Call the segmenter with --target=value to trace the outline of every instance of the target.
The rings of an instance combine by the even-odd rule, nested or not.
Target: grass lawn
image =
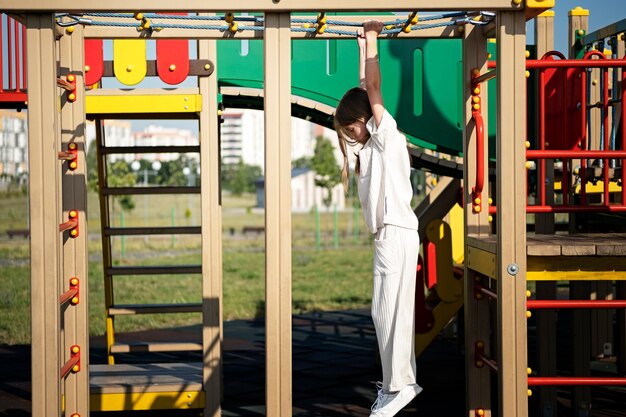
[[[370,240],[360,217],[355,230],[355,217],[351,211],[337,216],[339,246],[335,248],[333,234],[334,213],[321,213],[319,221],[321,230],[320,249],[316,247],[315,213],[293,214],[292,291],[294,313],[322,310],[347,309],[369,306],[371,294],[371,273],[372,251]],[[225,197],[223,203],[223,320],[258,317],[264,313],[264,235],[242,235],[242,226],[264,225],[264,214],[249,208],[254,205],[253,196]],[[30,284],[30,258],[28,240],[18,238],[9,240],[5,233],[7,229],[26,228],[26,196],[0,197],[0,344],[29,344],[30,336],[29,288]],[[201,256],[199,236],[181,236],[175,238],[151,236],[147,239],[140,237],[115,238],[113,244],[115,265],[158,265],[199,264]],[[200,275],[116,277],[114,290],[117,303],[168,303],[199,302],[201,291]],[[182,196],[161,197],[161,202],[146,201],[140,196],[133,211],[124,215],[124,224],[128,226],[197,224],[194,220],[199,218],[199,201]],[[104,333],[104,285],[102,272],[99,209],[96,195],[89,195],[88,217],[90,237],[89,242],[89,297],[90,333],[97,336]],[[200,323],[200,314],[161,314],[117,317],[116,331],[128,331],[179,326]]]

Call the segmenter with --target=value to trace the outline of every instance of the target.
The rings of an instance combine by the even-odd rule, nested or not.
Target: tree
[[[323,204],[328,208],[332,202],[332,189],[341,182],[340,169],[335,157],[333,146],[329,139],[321,135],[316,137],[316,143],[314,152],[314,156],[311,162],[311,167],[316,174],[315,183],[318,186],[326,190],[326,195],[323,200]]]
[[[222,184],[223,188],[230,191],[235,195],[240,195],[247,192],[251,193],[255,191],[255,182],[262,174],[261,168],[257,166],[245,164],[241,159],[237,164],[226,164],[222,166]]]
[[[107,182],[106,186],[111,187],[129,187],[135,185],[137,181],[137,176],[131,169],[128,163],[122,159],[111,163],[107,163]],[[99,179],[98,170],[97,145],[95,140],[89,144],[86,157],[88,188],[96,192],[99,190],[98,183]],[[118,196],[116,200],[119,204],[122,210],[130,211],[135,208],[135,203],[131,195]]]

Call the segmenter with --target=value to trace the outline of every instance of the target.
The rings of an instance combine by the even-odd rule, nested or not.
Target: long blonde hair
[[[334,126],[338,136],[338,141],[340,149],[343,155],[342,181],[346,195],[349,190],[349,170],[348,153],[347,149],[348,145],[355,145],[356,143],[349,135],[346,128],[357,121],[367,122],[372,116],[372,112],[368,96],[366,90],[359,87],[354,87],[346,92],[340,101],[336,109],[334,117]],[[355,173],[360,175],[360,166],[358,157],[356,158]]]

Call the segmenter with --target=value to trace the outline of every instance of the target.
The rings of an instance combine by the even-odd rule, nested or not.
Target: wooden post
[[[27,52],[27,72],[29,96],[28,122],[29,140],[30,221],[31,281],[31,319],[32,417],[57,417],[61,415],[61,393],[60,374],[62,358],[66,357],[66,352],[60,351],[60,306],[59,299],[61,284],[61,235],[58,230],[61,217],[59,191],[60,162],[58,158],[58,99],[56,83],[57,70],[55,52],[55,32],[54,13],[33,13],[27,15],[26,21],[28,45]]]
[[[496,272],[498,279],[498,324],[499,342],[498,347],[499,377],[499,416],[524,417],[528,416],[526,292],[526,191],[525,152],[526,127],[525,46],[525,15],[519,12],[498,12],[496,20],[497,48],[497,155],[496,170],[498,203],[497,216],[497,239]]]
[[[211,77],[199,77],[199,87],[202,98],[202,110],[200,116],[199,133],[201,173],[201,201],[202,276],[203,358],[203,385],[205,393],[205,401],[204,416],[217,417],[221,415],[222,378],[222,343],[223,339],[222,314],[222,228],[220,186],[220,157],[218,129],[217,78],[217,69],[215,68]],[[210,61],[217,66],[216,40],[198,40],[198,58]]]
[[[265,13],[264,45],[265,109],[265,169],[266,285],[266,413],[268,417],[290,417],[292,412],[292,388],[291,374],[292,370],[291,299],[291,52],[290,13]]]
[[[477,137],[475,124],[472,118],[472,70],[478,68],[482,74],[487,71],[487,40],[482,30],[474,26],[467,25],[463,40],[463,75],[464,123],[463,154],[466,155],[464,166],[464,236],[485,237],[489,235],[487,200],[489,186],[485,185],[483,193],[483,210],[479,213],[473,213],[472,188],[476,181],[476,170],[477,162],[476,143]],[[477,409],[483,409],[486,417],[491,416],[491,373],[488,367],[479,368],[475,365],[474,350],[476,343],[483,342],[485,354],[490,355],[491,351],[490,340],[489,299],[478,300],[474,298],[475,279],[480,280],[480,275],[469,267],[465,261],[464,311],[466,370],[466,416],[475,417]],[[485,112],[488,107],[487,102],[488,93],[487,82],[483,82],[480,86],[481,105]],[[488,140],[485,140],[484,164],[483,176],[488,180]],[[465,259],[469,259],[467,239],[465,239]],[[486,113],[484,117],[484,131],[488,132]]]
[[[71,345],[79,346],[81,353],[80,371],[66,378],[65,391],[65,409],[67,415],[78,414],[84,416],[88,415],[89,407],[89,378],[88,279],[87,187],[86,147],[85,132],[85,104],[83,70],[84,66],[84,46],[83,27],[77,24],[70,33],[66,31],[60,40],[60,77],[65,79],[69,76],[74,78],[76,85],[75,101],[68,100],[69,92],[64,92],[61,97],[61,138],[60,149],[66,151],[73,143],[78,153],[76,169],[71,169],[69,161],[58,161],[62,171],[62,218],[67,219],[70,210],[76,210],[79,215],[79,233],[78,237],[63,239],[63,266],[61,275],[62,285],[61,291],[68,291],[71,277],[78,277],[80,286],[79,303],[75,305],[70,305],[62,309],[62,332],[61,349],[65,362],[68,358]]]

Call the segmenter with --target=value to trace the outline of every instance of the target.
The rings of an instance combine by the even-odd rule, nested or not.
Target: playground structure
[[[291,415],[291,386],[290,125],[292,111],[328,125],[336,102],[355,76],[356,50],[345,41],[327,44],[337,58],[329,72],[318,39],[352,38],[355,30],[350,25],[334,31],[326,14],[293,17],[289,12],[313,12],[312,8],[286,2],[230,2],[228,10],[191,1],[182,6],[138,1],[130,6],[111,0],[105,11],[167,10],[216,12],[216,25],[182,14],[171,28],[155,15],[97,14],[106,8],[90,0],[77,7],[63,0],[13,3],[0,0],[0,8],[26,25],[10,22],[28,43],[25,64],[14,67],[15,84],[2,94],[4,102],[24,108],[28,86],[31,193],[33,360],[33,415],[88,415],[89,409],[204,408],[205,415],[220,415],[221,271],[218,123],[218,92],[227,106],[244,102],[264,108],[266,120],[266,283],[267,415]],[[403,65],[414,49],[400,53],[393,45],[428,38],[450,38],[463,56],[459,82],[462,98],[457,117],[420,137],[418,123],[434,116],[428,112],[454,113],[437,107],[436,93],[420,90],[415,80],[411,94],[385,97],[412,144],[465,156],[463,167],[433,159],[411,147],[414,166],[455,174],[458,179],[442,179],[423,205],[416,209],[421,222],[428,287],[437,291],[438,307],[420,312],[425,319],[417,337],[421,349],[464,303],[468,415],[528,416],[528,387],[564,385],[626,385],[625,378],[589,378],[589,335],[582,332],[574,346],[579,378],[555,378],[554,311],[539,312],[537,324],[540,342],[539,376],[527,376],[527,309],[624,308],[624,244],[622,234],[538,235],[554,231],[554,213],[610,213],[626,211],[623,162],[625,149],[623,84],[624,44],[619,27],[608,33],[587,34],[585,11],[571,11],[570,20],[572,54],[580,50],[582,60],[570,61],[549,53],[545,59],[526,60],[525,20],[536,17],[537,58],[552,50],[550,2],[482,1],[472,7],[494,11],[492,17],[479,14],[448,16],[443,24],[419,28],[413,13],[389,27],[383,37],[417,39],[386,41],[381,54],[386,88],[406,92]],[[100,188],[107,305],[109,363],[118,352],[157,349],[154,345],[139,347],[114,343],[114,315],[160,311],[200,311],[203,317],[203,342],[189,347],[169,343],[161,349],[202,349],[201,378],[191,381],[180,367],[160,386],[145,384],[130,390],[95,384],[83,370],[113,374],[124,365],[88,365],[87,303],[84,126],[86,116],[97,120]],[[117,117],[147,117],[156,113],[163,117],[199,119],[201,146],[182,149],[135,149],[131,152],[200,152],[201,187],[115,189],[106,184],[106,154],[129,150],[107,148],[100,120]],[[202,197],[202,227],[120,230],[109,227],[107,196],[133,193],[199,193]],[[110,237],[124,233],[145,234],[200,233],[203,246],[202,265],[184,267],[114,268],[110,251]],[[113,303],[113,275],[174,273],[201,273],[204,299],[200,305],[170,306],[120,306]],[[151,73],[174,85],[194,74],[199,87],[171,92],[153,91],[84,90],[102,77],[115,75],[122,83],[133,85]],[[452,266],[448,226],[440,220],[459,200],[463,196],[463,273]],[[393,1],[384,6],[365,0],[339,5],[319,1],[315,8],[339,12],[411,9],[406,1]],[[556,300],[555,280],[572,280],[571,296],[588,297],[590,280],[600,293],[610,293],[615,280],[619,300]],[[525,69],[538,73],[537,134],[527,132]],[[259,63],[260,43],[252,44],[241,65],[228,65],[240,39],[263,39],[264,77],[246,59]],[[619,312],[616,339],[620,371],[624,375],[624,314]],[[105,63],[97,44],[104,38],[115,38],[113,63]],[[587,45],[611,39],[614,59],[586,50]],[[136,38],[157,39],[157,62],[145,62],[145,45]],[[198,59],[190,61],[182,43],[174,39],[198,38]],[[465,10],[463,2],[445,1],[419,10]],[[554,406],[554,389],[539,390],[544,415]],[[536,213],[535,235],[527,235],[526,213]],[[527,281],[538,280],[536,299],[527,300]],[[575,404],[590,404],[589,392],[577,390]],[[491,398],[491,372],[497,373],[498,398]],[[537,204],[527,204],[527,191],[534,183]],[[231,12],[264,12],[264,18],[227,14]],[[337,20],[361,23],[363,16],[341,16]],[[427,55],[434,46],[424,42],[416,49]],[[325,75],[312,87],[310,76],[317,71]],[[575,320],[584,331],[588,318],[579,314]],[[402,73],[397,85],[384,71]],[[50,10],[68,12],[57,21]],[[300,49],[294,38],[315,46]],[[159,366],[146,366],[153,378]],[[298,70],[299,57],[309,72]],[[455,128],[464,140],[453,141]],[[49,204],[51,193],[59,204]],[[491,108],[492,117],[481,112]]]

